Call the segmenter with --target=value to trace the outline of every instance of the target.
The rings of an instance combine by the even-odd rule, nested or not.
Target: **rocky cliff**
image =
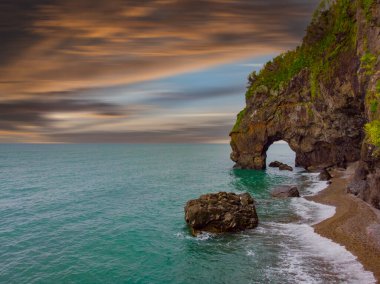
[[[249,76],[249,85],[246,95],[246,108],[238,114],[236,123],[230,134],[232,151],[231,156],[237,167],[253,169],[264,169],[266,165],[266,151],[273,142],[284,139],[296,153],[296,165],[309,169],[324,168],[335,166],[344,167],[348,162],[361,161],[351,191],[380,209],[380,73],[379,69],[380,39],[380,0],[337,0],[335,1],[322,1],[314,15],[301,45],[292,51],[282,54],[266,64],[259,73],[252,72]]]

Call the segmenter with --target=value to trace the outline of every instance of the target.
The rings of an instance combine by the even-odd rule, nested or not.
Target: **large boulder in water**
[[[255,228],[258,224],[258,219],[254,203],[254,199],[247,193],[239,194],[223,192],[202,195],[197,199],[188,201],[185,206],[185,218],[186,222],[191,229],[191,231],[194,236],[202,232],[220,233],[225,232],[235,232]]]
[[[297,187],[296,186],[288,185],[282,185],[272,190],[271,195],[274,197],[284,198],[291,197],[300,197],[300,195]]]

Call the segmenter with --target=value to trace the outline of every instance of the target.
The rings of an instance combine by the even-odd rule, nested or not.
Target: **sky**
[[[226,143],[237,114],[245,105],[245,93],[248,73],[259,69],[275,55],[293,48],[299,44],[319,0],[140,0],[0,0],[0,143]]]

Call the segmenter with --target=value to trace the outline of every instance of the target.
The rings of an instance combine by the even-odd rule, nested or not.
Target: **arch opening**
[[[266,160],[265,164],[267,168],[270,162],[277,161],[286,164],[292,167],[296,167],[296,152],[293,150],[291,148],[287,142],[283,140],[278,140],[269,145],[264,154]]]

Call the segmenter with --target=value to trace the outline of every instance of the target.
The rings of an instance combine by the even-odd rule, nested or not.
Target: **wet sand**
[[[356,256],[366,269],[374,273],[378,283],[380,283],[380,210],[373,209],[367,203],[352,195],[346,193],[346,188],[353,174],[356,165],[352,164],[346,171],[334,171],[334,178],[331,179],[332,183],[324,190],[317,195],[307,199],[321,203],[331,205],[336,207],[336,214],[332,217],[314,225],[315,231],[319,234],[345,246],[350,252]]]

